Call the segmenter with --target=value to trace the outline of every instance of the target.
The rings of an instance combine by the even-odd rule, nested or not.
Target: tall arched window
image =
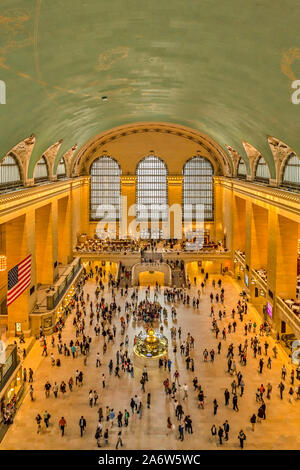
[[[204,220],[214,220],[214,191],[213,180],[214,170],[212,165],[208,159],[198,156],[196,156],[186,162],[183,169],[183,174],[184,178],[183,185],[183,200],[184,220],[196,220],[196,211],[200,211],[202,206],[204,213]]]
[[[0,165],[0,190],[18,187],[22,185],[21,176],[19,166],[17,161],[13,155],[9,155],[3,159]]]
[[[237,176],[240,178],[246,178],[247,174],[246,164],[242,158],[241,157],[238,163],[237,172]]]
[[[300,187],[300,161],[298,157],[293,153],[291,153],[288,158],[285,164],[283,176],[283,180],[282,184],[285,186],[298,187]]]
[[[267,164],[263,157],[259,157],[256,167],[255,174],[255,180],[266,182],[269,182],[270,176],[269,169]]]
[[[34,174],[34,182],[40,182],[48,180],[48,168],[46,160],[44,156],[42,156],[40,160],[37,163],[35,167]]]
[[[105,220],[120,220],[121,208],[121,170],[119,165],[116,160],[108,156],[96,158],[92,164],[90,170],[91,181],[90,182],[90,216],[91,220],[96,220],[103,219],[105,214]],[[113,206],[113,210],[105,212],[105,207],[101,210],[101,206]]]
[[[165,164],[161,159],[156,156],[147,156],[141,161],[139,163],[137,167],[137,178],[136,201],[136,216],[138,220],[165,220],[168,218],[167,195],[167,169]]]
[[[57,167],[57,178],[62,178],[66,177],[66,168],[64,158],[61,158],[61,159]]]

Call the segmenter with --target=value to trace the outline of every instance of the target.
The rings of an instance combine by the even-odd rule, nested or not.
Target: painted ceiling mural
[[[243,142],[248,142],[265,158],[273,175],[275,171],[274,157],[267,138],[272,135],[300,154],[299,132],[300,105],[292,104],[292,82],[300,78],[300,38],[298,33],[300,13],[300,0],[251,0],[244,5],[240,0],[127,0],[0,0],[0,78],[6,85],[6,104],[0,105],[0,158],[4,157],[16,144],[34,133],[36,139],[29,167],[31,173],[36,161],[53,143],[63,140],[56,158],[58,162],[62,155],[76,143],[79,148],[92,137],[113,127],[140,121],[159,121],[185,125],[208,135],[228,151],[228,145],[241,155],[249,166]]]

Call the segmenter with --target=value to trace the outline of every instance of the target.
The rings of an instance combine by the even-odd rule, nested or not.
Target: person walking
[[[255,413],[251,416],[250,421],[250,422],[252,426],[252,431],[254,431],[256,422],[256,417]]]
[[[42,418],[40,414],[38,414],[35,419],[36,419],[37,425],[37,433],[40,433],[41,429],[41,424]]]
[[[80,432],[80,436],[82,437],[85,429],[86,427],[86,421],[84,417],[82,415],[79,421]]]
[[[280,384],[278,386],[280,393],[280,397],[282,401],[283,398],[283,392],[285,388],[284,384],[282,383],[284,382],[280,382]]]
[[[119,431],[118,434],[118,436],[116,444],[116,448],[117,450],[120,444],[122,448],[123,447],[122,436],[122,431]]]
[[[59,421],[59,429],[60,427],[62,438],[64,435],[65,429],[66,423],[67,425],[65,418],[63,417],[61,417]]]
[[[150,408],[151,404],[151,394],[152,393],[148,392],[147,397],[147,408]]]
[[[229,403],[230,395],[230,393],[226,387],[224,394],[225,400],[225,405],[226,407]]]
[[[238,398],[236,394],[234,394],[232,402],[233,402],[233,410],[238,411],[239,411],[238,404]]]
[[[49,426],[49,421],[51,416],[49,412],[46,410],[45,409],[44,416],[44,422],[46,426],[47,429]]]
[[[34,401],[33,392],[34,394],[34,389],[31,383],[30,385],[30,389],[29,390],[31,401]]]
[[[213,414],[215,415],[217,414],[218,404],[216,399],[214,399],[213,404]]]

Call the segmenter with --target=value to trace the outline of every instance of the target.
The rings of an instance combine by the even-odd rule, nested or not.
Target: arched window
[[[204,220],[214,220],[214,189],[213,182],[214,170],[212,165],[208,159],[198,156],[196,156],[186,162],[183,169],[183,174],[184,178],[183,183],[183,203],[184,219],[192,221],[196,219],[196,213],[202,210],[204,211]]]
[[[283,176],[283,180],[282,184],[285,186],[298,187],[300,187],[300,161],[298,157],[293,153],[291,153],[287,160],[285,164]]]
[[[0,165],[0,190],[12,188],[21,186],[22,184],[20,171],[18,163],[16,159],[13,155],[9,155],[3,159]]]
[[[90,216],[91,220],[97,220],[105,218],[107,220],[120,220],[121,206],[121,170],[119,164],[112,158],[108,156],[96,158],[92,164],[90,170],[91,181],[90,182]],[[113,206],[113,209],[110,211],[103,206]],[[102,205],[104,209],[100,209]]]
[[[61,159],[57,167],[57,178],[62,178],[66,177],[66,168],[64,158],[61,158]]]
[[[46,160],[44,156],[42,156],[40,160],[37,163],[35,167],[34,174],[34,182],[40,182],[48,180],[48,168]]]
[[[240,178],[246,178],[247,174],[246,164],[242,158],[241,157],[238,163],[237,172],[237,176]]]
[[[136,216],[138,220],[165,220],[168,218],[167,195],[167,169],[165,164],[161,159],[156,156],[147,156],[141,161],[139,163],[137,167],[137,178],[136,201]]]
[[[270,175],[268,166],[266,162],[263,157],[259,157],[256,167],[255,174],[255,180],[266,182],[269,182]]]

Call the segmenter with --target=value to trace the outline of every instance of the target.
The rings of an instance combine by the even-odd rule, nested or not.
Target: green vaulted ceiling
[[[299,32],[300,0],[247,0],[120,0],[0,0],[0,79],[6,82],[7,103],[0,106],[0,133],[1,157],[16,144],[34,132],[36,141],[29,169],[31,173],[36,161],[47,148],[60,139],[64,139],[57,159],[76,142],[80,146],[93,136],[114,126],[141,121],[164,121],[186,125],[209,135],[224,147],[230,144],[247,160],[241,141],[247,141],[261,152],[273,170],[274,162],[267,140],[268,135],[278,138],[300,154],[299,130],[300,106],[291,103],[291,81],[300,78],[300,39]],[[108,96],[108,101],[102,101],[102,96]]]

